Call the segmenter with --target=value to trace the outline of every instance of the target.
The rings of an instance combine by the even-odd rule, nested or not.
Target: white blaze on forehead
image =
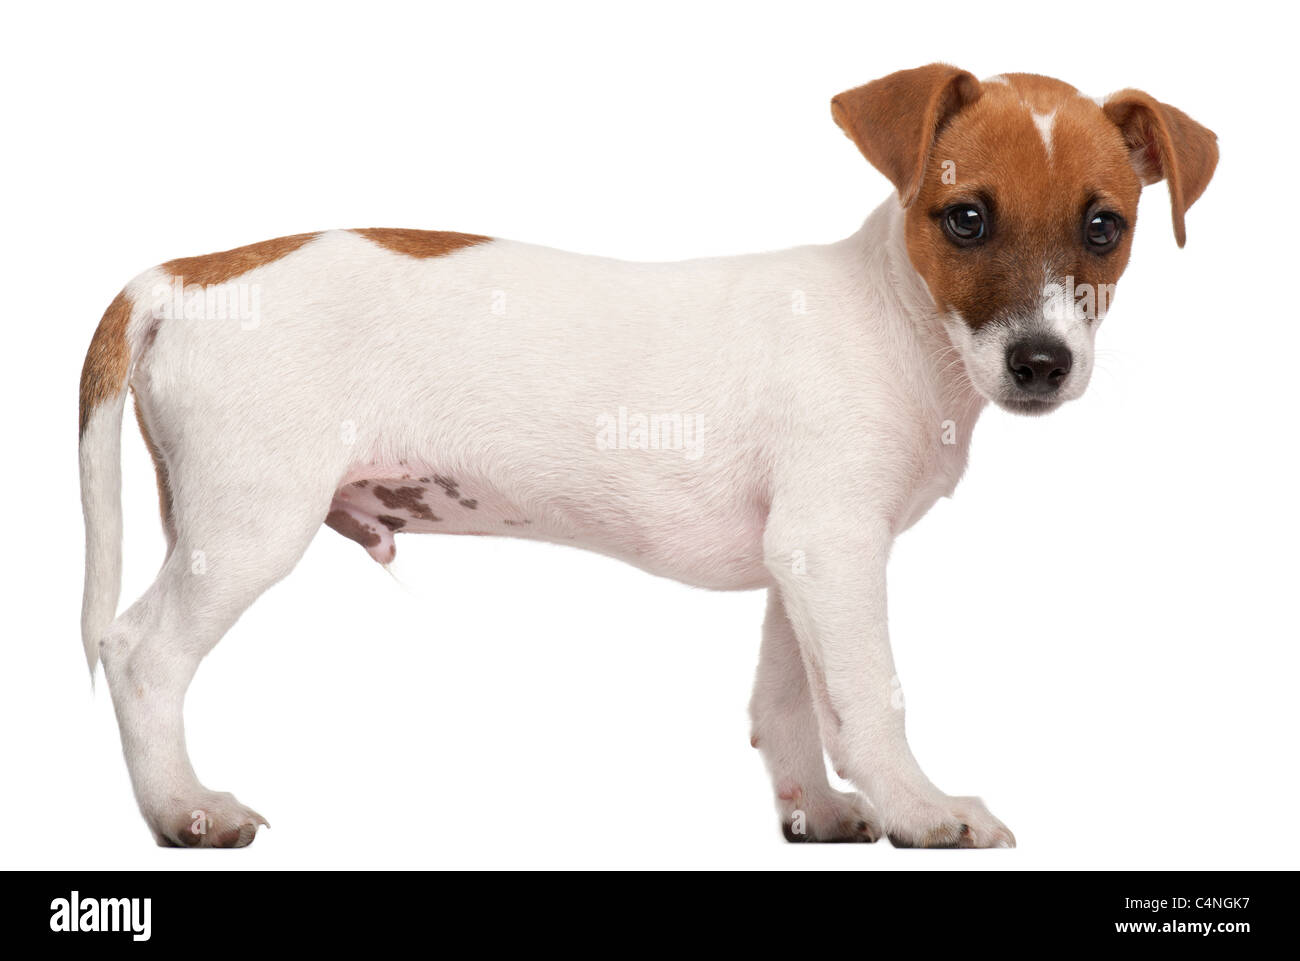
[[[1043,142],[1050,160],[1052,153],[1052,131],[1057,111],[1054,109],[1046,114],[1031,110],[1031,116]]]
[[[1023,95],[1013,87],[1008,78],[1003,75],[996,75],[981,82],[988,84],[1001,84],[1011,87],[1023,107],[1028,110],[1044,144],[1050,161],[1052,155],[1052,132],[1058,108],[1054,108],[1047,112],[1036,111],[1025,99]]]

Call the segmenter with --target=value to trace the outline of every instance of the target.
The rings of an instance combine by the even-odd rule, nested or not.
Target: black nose
[[[1012,345],[1007,354],[1007,365],[1017,386],[1028,393],[1046,395],[1057,391],[1069,373],[1072,365],[1072,355],[1067,346],[1059,340],[1041,337],[1021,341]]]

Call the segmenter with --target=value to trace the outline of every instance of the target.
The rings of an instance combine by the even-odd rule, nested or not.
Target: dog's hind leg
[[[186,464],[173,464],[175,541],[154,583],[103,635],[100,652],[116,712],[131,780],[142,813],[160,846],[240,847],[250,843],[263,819],[229,794],[208,790],[197,778],[186,751],[182,713],[185,693],[199,663],[251,603],[295,565],[323,521],[331,494],[327,484],[297,483],[264,461],[243,469],[235,464],[221,474],[211,461],[186,474]]]
[[[828,782],[820,732],[808,684],[808,675],[793,628],[786,616],[778,588],[769,589],[760,658],[750,709],[752,724],[752,744],[760,751],[773,781],[783,831],[788,841],[874,842],[883,834],[872,809],[861,795],[836,791]]]

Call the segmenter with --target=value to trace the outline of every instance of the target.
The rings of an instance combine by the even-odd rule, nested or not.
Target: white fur
[[[1053,150],[1052,142],[1054,122],[1058,111],[1054,110],[1046,113],[1041,113],[1031,110],[1031,116],[1046,150],[1050,162]]]
[[[186,757],[180,703],[199,661],[250,603],[296,564],[340,489],[353,481],[436,472],[453,478],[477,509],[447,505],[446,530],[510,534],[583,545],[694,585],[769,591],[769,617],[753,703],[754,729],[788,820],[802,810],[812,837],[886,832],[911,843],[1013,844],[1011,834],[974,799],[948,798],[928,782],[907,747],[885,616],[885,566],[893,539],[958,483],[983,398],[967,377],[970,345],[955,344],[902,246],[902,212],[891,198],[843,243],[759,255],[668,264],[629,264],[499,240],[423,261],[397,254],[347,231],[324,233],[296,252],[238,278],[259,290],[259,321],[156,319],[140,303],[172,279],[156,270],[133,283],[132,379],[154,440],[165,454],[175,501],[173,543],[156,583],[107,629],[102,624],[116,599],[118,401],[97,411],[81,448],[89,549],[86,636],[90,656],[100,647],[141,809],[160,843],[186,842],[193,811],[203,810],[212,835],[251,840],[261,817],[199,783]],[[612,449],[597,443],[598,423],[621,410],[695,417],[705,428],[693,458],[674,450]],[[830,791],[822,766],[822,748],[872,802]]]

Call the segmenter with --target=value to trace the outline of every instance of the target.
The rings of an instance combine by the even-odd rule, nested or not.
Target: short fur
[[[324,521],[387,563],[399,531],[502,534],[587,546],[661,575],[716,589],[767,589],[768,605],[753,701],[753,742],[769,766],[783,831],[790,840],[874,840],[886,833],[900,846],[1012,846],[1015,838],[976,798],[948,797],[930,783],[908,749],[886,624],[885,568],[893,539],[954,488],[965,467],[973,424],[987,402],[1036,413],[1083,393],[1100,316],[1045,311],[1045,284],[1113,284],[1126,265],[1141,183],[1169,179],[1179,243],[1186,210],[1209,182],[1216,155],[1213,135],[1178,111],[1133,90],[1100,105],[1059,81],[1019,74],[980,82],[964,71],[940,63],[895,74],[834,98],[834,119],[898,188],[851,238],[825,246],[671,264],[626,263],[472,235],[377,229],[297,235],[217,255],[173,261],[137,277],[113,303],[92,342],[82,379],[80,456],[87,543],[83,638],[90,669],[102,657],[143,817],[160,844],[239,847],[252,841],[262,817],[198,782],[184,746],[181,702],[199,662],[256,597],[292,569]],[[120,575],[119,432],[128,382],[158,471],[169,553],[153,586],[114,619]],[[1075,361],[1055,396],[1026,408],[1005,356],[1015,337],[1048,334],[1069,345]],[[981,248],[959,249],[944,237],[942,211],[975,196],[995,211],[995,231]],[[1103,257],[1080,247],[1087,208],[1102,201],[1128,220],[1122,245]],[[259,307],[251,322],[208,315],[209,306],[248,295]],[[863,794],[835,792],[826,779],[823,750]],[[214,285],[234,285],[227,298],[205,299]],[[167,299],[178,288],[195,309]]]

